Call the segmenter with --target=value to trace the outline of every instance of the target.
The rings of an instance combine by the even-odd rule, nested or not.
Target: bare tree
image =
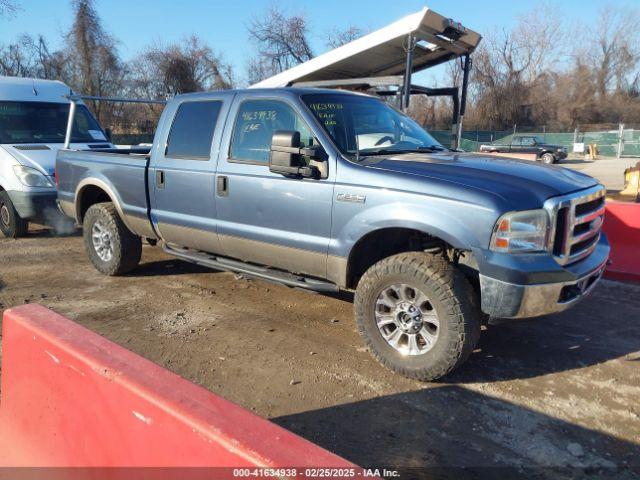
[[[0,46],[0,74],[11,76],[34,77],[48,79],[55,79],[63,77],[66,60],[61,52],[50,53],[46,39],[42,36],[35,38],[29,35],[25,34],[19,37],[15,42],[4,46]]]
[[[250,39],[254,42],[258,49],[257,59],[249,64],[249,69],[259,67],[259,71],[268,74],[278,73],[314,57],[308,38],[308,27],[306,19],[301,15],[294,15],[288,16],[277,7],[272,6],[264,14],[254,18],[248,27]]]
[[[133,85],[138,89],[144,92],[145,96],[154,97],[165,97],[190,92],[232,88],[233,82],[231,66],[226,63],[207,45],[198,37],[194,35],[179,44],[171,44],[166,46],[158,45],[150,48],[144,53],[130,63]]]
[[[14,0],[0,0],[0,17],[8,17],[10,18],[14,16],[19,9],[18,2]]]
[[[114,95],[122,89],[124,77],[124,69],[119,57],[115,41],[104,29],[93,4],[93,0],[73,0],[73,5],[76,13],[71,29],[66,36],[66,50],[69,60],[70,76],[69,80],[74,87],[84,94],[88,95],[105,96]],[[102,113],[105,108],[111,108],[98,101],[94,106],[94,111],[100,120],[104,120]]]
[[[274,64],[267,58],[260,56],[256,56],[249,59],[246,65],[246,79],[249,85],[257,83],[265,79],[275,75],[281,71],[279,68],[274,67]]]
[[[330,48],[337,48],[350,42],[357,39],[363,35],[363,31],[358,27],[353,25],[343,30],[335,28],[329,31],[327,41],[327,46]]]
[[[553,74],[559,63],[563,53],[561,49],[563,31],[559,14],[546,4],[543,4],[525,16],[521,17],[515,28],[509,31],[504,29],[489,32],[473,56],[470,115],[472,119],[486,127],[506,128],[515,124],[542,121],[551,114],[545,106],[544,92],[553,86]]]
[[[601,98],[605,98],[610,90],[622,91],[629,83],[634,81],[633,76],[640,61],[640,11],[622,7],[614,7],[610,6],[600,10],[598,21],[595,32],[589,32],[583,43],[588,48],[580,50],[580,54],[589,61],[596,72],[596,78],[598,93]]]

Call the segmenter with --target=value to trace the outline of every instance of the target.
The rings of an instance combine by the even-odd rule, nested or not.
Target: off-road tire
[[[551,153],[543,153],[545,154],[541,155],[540,160],[543,164],[552,164],[556,163],[556,161],[555,156]]]
[[[5,237],[10,238],[17,238],[26,236],[29,224],[27,220],[21,218],[15,208],[9,196],[6,191],[2,190],[0,192],[0,213],[2,214],[0,217],[0,230]]]
[[[480,312],[476,295],[471,285],[462,273],[448,261],[441,256],[418,252],[409,252],[395,255],[382,260],[370,267],[360,280],[355,294],[354,305],[357,327],[374,357],[383,365],[393,371],[410,378],[425,381],[435,380],[448,374],[465,362],[476,346],[480,335]],[[428,297],[438,316],[440,324],[438,337],[433,347],[421,355],[403,355],[386,342],[377,326],[375,316],[376,301],[380,292],[385,288],[395,283],[402,283],[415,285]]]
[[[85,248],[90,261],[99,272],[111,276],[122,275],[132,270],[138,265],[141,258],[142,248],[141,239],[128,229],[120,217],[114,205],[110,202],[93,204],[85,214],[83,222],[83,233]],[[105,261],[99,257],[92,240],[92,231],[94,224],[99,221],[107,229],[111,237],[113,256],[109,261]]]

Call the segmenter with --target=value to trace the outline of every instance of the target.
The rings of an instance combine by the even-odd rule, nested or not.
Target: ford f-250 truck
[[[569,308],[590,292],[602,275],[610,250],[602,228],[605,189],[591,177],[563,168],[477,154],[460,153],[444,148],[409,118],[373,96],[331,90],[286,88],[227,91],[184,95],[172,99],[164,108],[150,152],[86,151],[60,150],[56,163],[60,209],[83,226],[87,254],[97,270],[111,276],[134,270],[141,257],[141,239],[160,244],[168,253],[186,261],[322,292],[353,290],[357,327],[374,356],[390,369],[415,379],[430,380],[443,376],[464,362],[478,342],[482,321],[489,316],[518,318],[540,316]]]

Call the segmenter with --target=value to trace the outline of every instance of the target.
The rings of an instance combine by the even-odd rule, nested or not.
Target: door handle
[[[158,188],[163,189],[165,186],[165,172],[161,170],[157,170],[156,173],[156,183]]]
[[[217,184],[217,195],[221,197],[225,197],[228,196],[228,177],[219,175],[216,180]]]

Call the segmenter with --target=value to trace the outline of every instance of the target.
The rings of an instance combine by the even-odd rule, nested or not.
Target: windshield
[[[365,96],[337,94],[311,94],[301,97],[343,153],[351,155],[371,155],[428,150],[445,150],[436,140],[411,119],[378,99]]]
[[[0,143],[6,144],[11,143],[63,143],[65,139],[70,104],[64,103],[24,102],[0,101]],[[84,105],[78,105],[76,110],[71,142],[82,143],[100,141],[107,141],[99,125]]]

